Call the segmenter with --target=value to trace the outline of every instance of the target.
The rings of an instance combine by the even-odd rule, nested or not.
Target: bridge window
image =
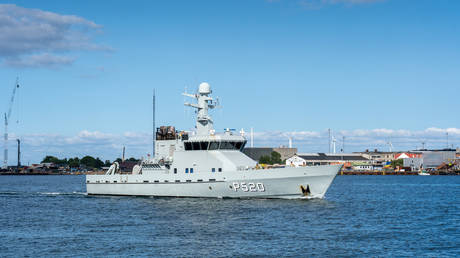
[[[193,173],[193,168],[190,168],[190,173]]]
[[[235,142],[235,148],[239,150],[242,150],[244,146],[244,142]]]
[[[174,174],[177,174],[177,168],[174,168]]]
[[[200,142],[193,142],[192,145],[193,150],[200,150]]]
[[[189,171],[189,169],[187,168],[185,168],[185,173],[188,173]]]
[[[207,150],[209,145],[209,142],[200,142],[200,146],[201,150]]]
[[[212,168],[212,172],[215,172],[215,168]]]
[[[197,142],[184,142],[184,147],[186,151],[197,150],[238,150],[242,151],[245,145],[246,141],[210,141],[212,142],[204,141],[201,141]]]
[[[222,143],[221,141],[220,149],[227,150],[235,149],[234,143],[233,142],[223,141]]]
[[[220,168],[219,167],[218,172],[222,172],[222,168]]]
[[[215,150],[219,149],[219,142],[211,142],[210,141],[209,150]]]

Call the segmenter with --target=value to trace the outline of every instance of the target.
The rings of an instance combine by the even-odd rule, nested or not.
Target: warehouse
[[[370,160],[364,157],[359,154],[336,154],[314,153],[307,153],[305,154],[296,154],[288,159],[286,161],[286,165],[298,167],[299,166],[325,165],[336,164],[356,163],[365,164],[371,164]]]

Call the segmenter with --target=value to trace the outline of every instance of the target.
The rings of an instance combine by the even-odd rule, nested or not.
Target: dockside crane
[[[16,81],[8,106],[7,112],[4,113],[4,124],[5,128],[4,135],[4,155],[3,168],[7,168],[8,166],[8,128],[9,120],[11,116],[12,110],[13,105],[17,89],[19,88],[18,78],[17,77]]]

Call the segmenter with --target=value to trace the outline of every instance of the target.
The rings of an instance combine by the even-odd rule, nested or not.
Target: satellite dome
[[[200,84],[199,87],[199,93],[204,94],[209,94],[211,93],[211,89],[209,84],[205,82],[204,82]]]

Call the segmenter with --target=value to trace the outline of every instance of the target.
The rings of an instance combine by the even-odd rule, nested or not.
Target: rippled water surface
[[[0,176],[0,256],[205,256],[347,256],[460,256],[460,176],[338,176],[323,200],[254,200],[171,198],[107,197],[85,196],[84,176]]]

